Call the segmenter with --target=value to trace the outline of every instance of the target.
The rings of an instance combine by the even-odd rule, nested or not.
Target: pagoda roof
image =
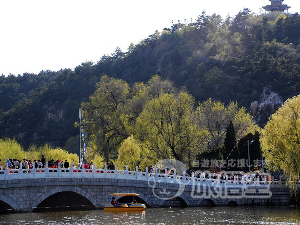
[[[288,8],[292,8],[291,7],[285,4],[283,4],[281,3],[285,0],[269,0],[271,1],[271,5],[267,5],[262,7],[264,9],[268,11],[276,11],[285,12],[283,11],[290,9]]]
[[[264,9],[268,11],[273,11],[271,12],[276,11],[280,11],[282,12],[289,9],[290,8],[291,8],[290,6],[286,5],[275,6],[273,5],[265,5],[267,6],[263,6],[263,10]]]

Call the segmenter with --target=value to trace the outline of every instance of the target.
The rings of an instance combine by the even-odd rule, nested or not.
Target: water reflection
[[[300,213],[299,209],[291,209],[287,207],[205,207],[197,207],[193,208],[150,208],[143,212],[104,212],[103,210],[81,211],[48,212],[38,213],[0,214],[0,224],[18,224],[27,225],[43,224],[68,225],[79,224],[83,225],[110,224],[157,224],[161,225],[176,224],[214,224],[218,225],[227,224],[280,224],[300,224]]]

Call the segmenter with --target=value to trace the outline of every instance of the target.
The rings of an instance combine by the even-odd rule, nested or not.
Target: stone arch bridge
[[[138,200],[144,203],[149,207],[180,206],[199,206],[250,205],[287,205],[290,199],[290,191],[283,181],[251,180],[228,179],[228,177],[221,179],[220,176],[214,179],[211,177],[204,179],[200,179],[193,176],[189,177],[185,176],[170,175],[166,173],[157,173],[140,172],[137,167],[135,171],[122,170],[92,169],[65,169],[61,168],[53,169],[51,168],[35,169],[0,170],[0,211],[25,212],[53,208],[69,208],[73,207],[80,208],[89,208],[102,209],[106,202],[110,201],[109,193],[128,193],[133,192],[139,194]],[[116,200],[125,202],[129,200],[124,196]]]

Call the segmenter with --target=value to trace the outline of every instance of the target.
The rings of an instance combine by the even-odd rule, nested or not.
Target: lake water
[[[212,224],[218,225],[229,224],[240,224],[244,225],[251,224],[281,224],[283,225],[300,224],[300,209],[285,207],[244,207],[239,206],[235,207],[201,207],[179,208],[149,208],[142,212],[121,213],[105,212],[102,210],[80,211],[47,212],[37,213],[22,213],[0,214],[0,224],[27,225],[53,224],[58,225],[71,225],[76,224],[81,225],[116,224],[150,224],[169,225],[178,224],[182,225],[193,224],[203,224],[207,225]]]

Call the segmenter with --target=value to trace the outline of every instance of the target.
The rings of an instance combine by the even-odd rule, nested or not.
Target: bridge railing
[[[113,178],[118,179],[137,180],[141,180],[148,181],[151,179],[156,182],[173,183],[183,183],[187,185],[202,182],[218,183],[222,184],[223,183],[235,185],[243,184],[254,185],[285,185],[285,181],[282,180],[274,181],[274,179],[269,179],[265,176],[261,179],[254,177],[250,179],[244,177],[236,176],[229,178],[228,174],[224,177],[219,174],[216,177],[210,174],[205,178],[201,178],[195,177],[194,173],[190,176],[184,175],[180,176],[175,173],[171,174],[168,173],[166,169],[164,173],[159,172],[157,168],[154,172],[148,172],[148,168],[144,171],[140,171],[138,167],[133,171],[128,170],[128,166],[123,170],[119,170],[116,165],[115,170],[109,170],[106,166],[102,169],[96,168],[95,165],[91,169],[87,169],[75,167],[71,164],[71,168],[63,168],[59,166],[58,168],[49,168],[46,164],[46,168],[18,169],[10,169],[6,166],[6,170],[0,170],[0,180],[28,179],[41,178]]]

